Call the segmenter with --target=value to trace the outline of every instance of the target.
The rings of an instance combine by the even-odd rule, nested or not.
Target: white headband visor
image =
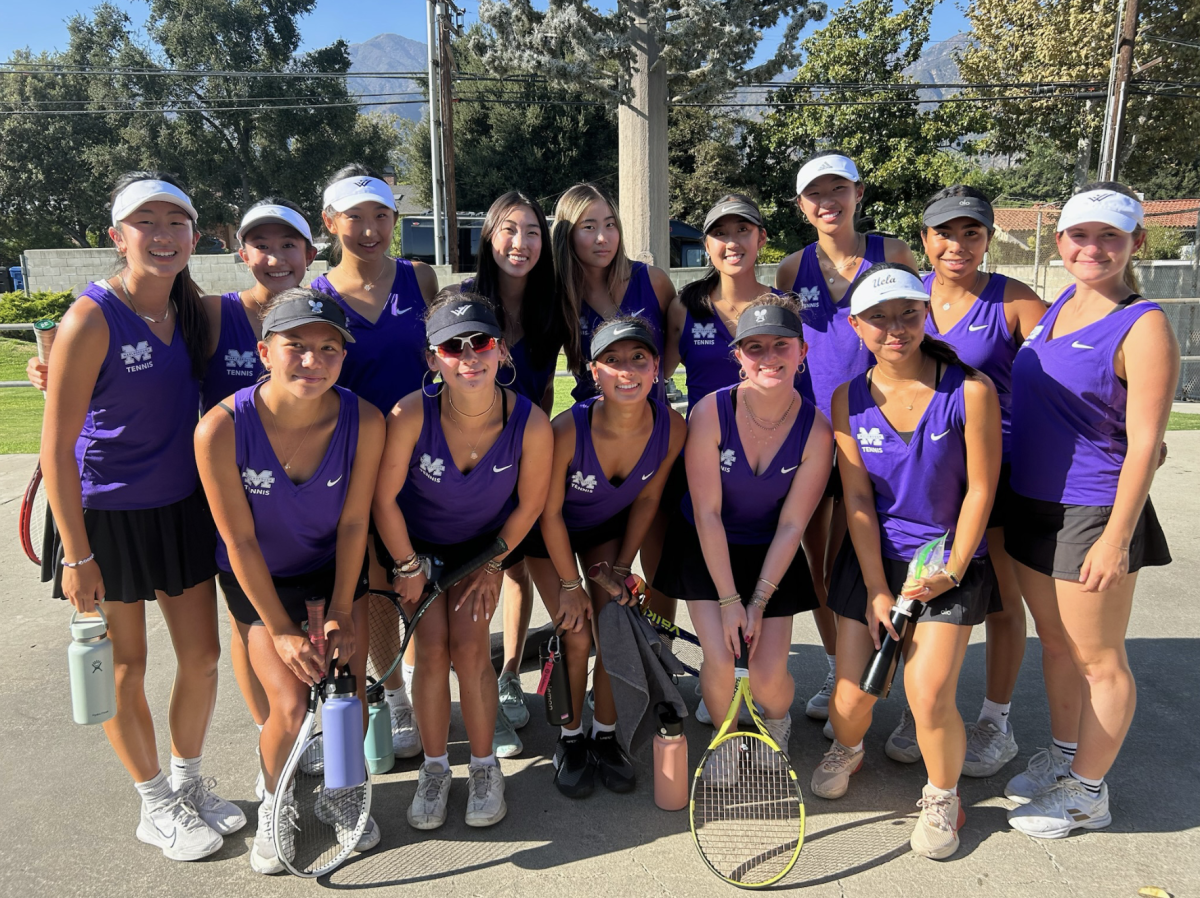
[[[139,180],[129,185],[118,194],[113,203],[112,220],[114,227],[138,209],[150,202],[161,201],[173,204],[184,210],[195,223],[198,215],[188,196],[176,186],[162,180]]]
[[[1100,189],[1077,194],[1066,202],[1055,229],[1060,233],[1069,228],[1083,223],[1094,222],[1106,224],[1131,234],[1137,227],[1143,225],[1144,219],[1143,207],[1140,202],[1119,192]]]
[[[800,169],[797,176],[796,193],[798,197],[811,182],[824,175],[834,175],[842,177],[853,182],[860,182],[861,178],[855,163],[847,157],[839,155],[828,155],[813,159],[804,164]]]
[[[331,208],[336,212],[342,212],[362,202],[371,201],[379,203],[395,211],[396,206],[391,187],[385,182],[379,179],[365,176],[357,176],[338,181],[325,190],[323,196],[324,208]]]
[[[279,205],[261,205],[253,208],[245,215],[236,234],[239,243],[244,243],[244,235],[255,226],[268,222],[273,222],[283,224],[292,228],[307,240],[311,246],[313,241],[310,227],[304,217],[291,208]]]
[[[866,277],[863,281],[855,286],[851,299],[850,314],[857,316],[876,305],[891,299],[912,299],[928,302],[929,296],[919,278],[908,272],[892,268],[882,270]]]

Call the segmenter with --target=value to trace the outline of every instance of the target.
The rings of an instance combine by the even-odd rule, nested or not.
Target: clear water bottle
[[[391,713],[382,688],[369,688],[367,692],[368,708],[368,724],[364,747],[367,765],[372,775],[379,775],[390,771],[394,765],[395,757],[391,732]]]
[[[113,648],[107,632],[107,619],[98,605],[99,617],[80,617],[77,611],[73,612],[70,623],[72,641],[68,649],[68,663],[70,678],[73,718],[76,723],[87,725],[104,723],[116,714],[115,676],[113,665]]]
[[[322,709],[324,756],[324,777],[326,790],[360,786],[366,779],[362,706],[356,694],[357,688],[356,679],[347,666],[342,668],[333,682],[332,690]]]

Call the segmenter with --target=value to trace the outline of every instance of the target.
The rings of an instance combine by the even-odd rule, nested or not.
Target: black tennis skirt
[[[322,599],[327,612],[334,591],[336,572],[336,562],[330,563],[312,572],[286,577],[272,577],[276,592],[285,610],[291,619],[298,624],[307,620],[307,602],[311,599]],[[218,571],[218,581],[230,611],[236,620],[243,624],[252,625],[260,622],[262,618],[232,572]],[[368,591],[368,567],[365,556],[353,596],[356,601]]]
[[[580,530],[568,531],[571,548],[574,553],[579,554],[614,540],[622,539],[627,528],[630,507],[626,507],[607,520],[593,527]],[[524,557],[546,559],[550,557],[540,529],[534,527],[519,548]]]
[[[202,491],[198,488],[191,496],[165,507],[139,510],[106,510],[84,508],[83,515],[90,546],[103,576],[106,601],[134,602],[155,600],[157,590],[174,597],[216,575],[216,528]],[[42,582],[53,581],[53,597],[62,599],[63,548],[59,532],[48,515],[46,549],[43,554]]]

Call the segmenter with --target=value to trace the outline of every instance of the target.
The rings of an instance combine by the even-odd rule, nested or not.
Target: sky
[[[363,42],[381,33],[396,33],[421,42],[426,40],[425,1],[421,0],[318,0],[313,12],[301,20],[302,50],[315,49],[329,44],[340,37],[351,43]],[[87,14],[98,3],[87,0],[56,0],[44,3],[32,3],[27,0],[0,0],[0,21],[5,22],[0,34],[0,60],[7,59],[14,50],[27,47],[35,52],[65,49],[68,43],[66,21],[77,13]],[[931,41],[942,40],[963,29],[964,19],[954,0],[943,0],[934,13]],[[109,0],[128,13],[135,26],[141,26],[147,18],[148,4],[142,0]],[[465,22],[468,26],[477,20],[478,0],[458,0],[458,5],[466,10]],[[757,62],[769,56],[773,47],[772,35],[769,31],[760,45]],[[837,8],[841,0],[831,0],[830,7]],[[776,41],[783,30],[775,29]],[[612,5],[600,0],[600,7]]]

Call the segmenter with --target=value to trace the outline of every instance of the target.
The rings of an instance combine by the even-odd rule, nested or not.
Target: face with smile
[[[505,212],[490,239],[492,254],[501,274],[514,278],[523,278],[530,274],[540,258],[543,236],[538,217],[530,207],[516,204]]]
[[[444,351],[442,347],[427,351],[427,360],[430,370],[441,377],[447,387],[457,393],[468,394],[483,391],[490,395],[496,378],[497,371],[507,358],[507,350],[503,340],[496,340],[492,348],[478,353],[469,344],[465,345],[457,337],[452,342],[452,351]]]
[[[332,215],[323,211],[322,217],[327,230],[340,241],[343,251],[365,261],[380,261],[389,250],[397,214],[389,207],[381,203],[367,201]]]
[[[863,195],[863,186],[839,175],[827,174],[816,178],[805,186],[801,194],[796,201],[803,215],[820,233],[832,233],[843,227],[853,227],[854,212]]]
[[[764,229],[736,215],[727,215],[717,220],[709,229],[705,236],[704,245],[713,266],[722,274],[732,277],[753,269],[759,252],[766,243],[767,237]]]
[[[620,340],[605,348],[601,355],[591,363],[593,377],[606,401],[635,403],[646,399],[650,394],[658,368],[658,359],[644,344],[636,340]]]
[[[602,200],[595,200],[587,208],[571,230],[571,238],[574,254],[581,264],[596,268],[606,268],[611,262],[620,244],[620,236],[615,215],[607,203]]]
[[[782,386],[791,387],[794,376],[807,352],[807,345],[798,337],[765,334],[746,337],[735,347],[735,357],[746,374],[746,382],[763,389],[770,389]]]
[[[129,269],[136,274],[172,279],[186,267],[200,235],[187,212],[177,205],[164,201],[153,201],[143,205],[126,216],[117,227],[109,228],[109,235]]]
[[[990,238],[988,230],[979,222],[970,218],[962,217],[921,231],[922,242],[933,269],[940,278],[946,280],[961,280],[975,277],[987,251]]]
[[[879,359],[891,362],[899,362],[918,352],[925,333],[925,321],[928,309],[928,302],[914,299],[902,298],[886,300],[867,309],[857,316],[851,316],[849,320],[867,348]]]
[[[1056,235],[1056,243],[1066,269],[1078,282],[1097,288],[1123,281],[1125,267],[1144,241],[1144,233],[1135,236],[1106,223],[1096,222],[1085,222],[1068,228]]]
[[[300,285],[308,266],[315,257],[316,251],[296,230],[285,224],[274,222],[267,222],[253,228],[245,234],[239,254],[258,283],[274,294]]]
[[[272,383],[278,385],[299,398],[312,398],[326,392],[336,381],[340,373],[345,353],[344,337],[331,325],[313,321],[288,330],[270,334],[258,344],[258,351],[264,366],[268,369]]]

